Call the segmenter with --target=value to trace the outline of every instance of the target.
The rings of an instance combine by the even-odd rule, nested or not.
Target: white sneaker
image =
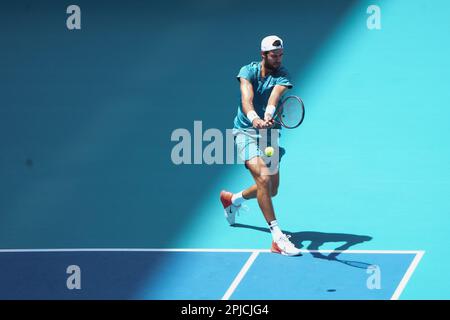
[[[276,253],[277,253],[288,256],[296,256],[301,255],[301,253],[300,249],[296,248],[294,244],[288,239],[291,237],[284,234],[277,240],[272,242],[271,252]]]
[[[234,225],[235,223],[236,214],[238,214],[241,207],[242,206],[237,206],[232,203],[231,199],[233,195],[231,192],[226,191],[222,191],[220,194],[220,199],[222,204],[224,208],[224,214],[226,219],[230,225]]]

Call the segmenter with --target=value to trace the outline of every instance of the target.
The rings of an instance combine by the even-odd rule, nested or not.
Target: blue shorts
[[[285,149],[279,146],[279,131],[275,131],[278,133],[278,136],[274,135],[272,140],[273,130],[267,130],[267,135],[265,139],[264,138],[265,135],[263,129],[258,132],[253,129],[233,129],[233,133],[238,155],[241,160],[245,162],[255,157],[260,157],[264,159],[269,159],[264,153],[265,147],[269,146],[273,147],[275,151],[273,155],[270,159],[273,159],[273,157],[277,157],[279,163],[285,153]]]

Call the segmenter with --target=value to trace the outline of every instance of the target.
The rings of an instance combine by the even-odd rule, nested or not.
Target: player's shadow
[[[372,237],[365,235],[360,235],[341,233],[330,233],[310,231],[292,232],[284,230],[285,234],[290,235],[291,242],[295,244],[297,248],[309,250],[312,256],[316,258],[341,262],[354,267],[363,268],[367,268],[371,264],[357,261],[351,261],[338,259],[339,255],[353,246],[365,242],[372,240]],[[265,228],[242,224],[235,224],[234,227],[242,228],[246,228],[269,233],[271,231],[267,228]],[[328,243],[341,243],[345,243],[338,246],[329,252],[319,251],[322,246]],[[310,242],[309,245],[305,246],[306,242]]]

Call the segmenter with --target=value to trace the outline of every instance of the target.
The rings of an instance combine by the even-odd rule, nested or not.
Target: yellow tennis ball
[[[271,157],[274,153],[274,148],[270,146],[268,147],[266,147],[264,152],[266,156]]]

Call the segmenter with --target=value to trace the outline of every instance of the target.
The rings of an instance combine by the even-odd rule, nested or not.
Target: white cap
[[[264,38],[261,43],[261,51],[265,52],[266,51],[270,51],[283,48],[283,40],[277,36],[273,35],[272,35]],[[278,41],[279,41],[279,43],[275,43]]]

